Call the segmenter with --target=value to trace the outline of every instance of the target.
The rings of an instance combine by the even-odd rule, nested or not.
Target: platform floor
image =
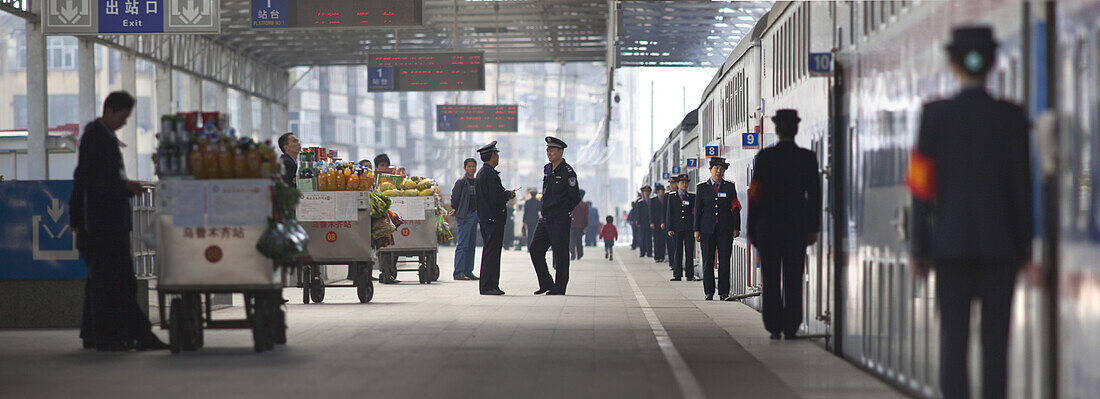
[[[440,248],[441,281],[430,285],[417,285],[415,273],[400,273],[401,285],[377,286],[373,303],[358,304],[353,288],[329,288],[323,304],[302,305],[300,289],[288,289],[288,345],[262,354],[253,354],[250,333],[244,330],[207,331],[204,349],[176,356],[164,352],[102,353],[81,349],[76,330],[0,330],[0,398],[140,397],[177,398],[212,397],[253,398],[353,397],[434,398],[719,398],[883,398],[902,397],[900,393],[807,340],[769,341],[756,311],[737,302],[703,301],[701,282],[669,282],[669,268],[619,246],[614,263],[603,258],[603,248],[586,248],[586,257],[573,263],[568,296],[532,296],[538,286],[527,252],[505,251],[501,285],[506,297],[478,296],[476,282],[451,280],[453,248]],[[240,307],[216,311],[215,318],[242,315]]]

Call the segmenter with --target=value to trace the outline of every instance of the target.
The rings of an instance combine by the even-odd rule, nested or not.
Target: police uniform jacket
[[[649,228],[651,218],[650,207],[652,203],[652,199],[639,199],[635,202],[636,208],[635,217],[638,224],[645,228]]]
[[[773,239],[805,239],[809,234],[819,232],[820,228],[822,195],[820,181],[817,174],[818,168],[816,157],[812,151],[799,147],[792,141],[782,141],[763,150],[756,156],[753,174],[749,189],[748,224],[747,234],[752,241],[760,243]]]
[[[650,223],[654,225],[656,229],[660,229],[665,220],[667,211],[666,207],[668,202],[667,195],[663,195],[659,196],[656,196],[650,200]]]
[[[504,188],[500,179],[498,171],[488,165],[483,165],[479,170],[475,179],[475,199],[478,219],[480,223],[488,225],[490,224],[503,226],[507,220],[506,206],[509,199],[509,194]]]
[[[684,193],[681,199],[681,194],[673,193],[667,194],[667,202],[666,223],[669,231],[684,232],[693,231],[695,195],[691,193]]]
[[[73,190],[70,200],[70,226],[79,233],[77,238],[83,243],[85,238],[99,238],[118,239],[113,234],[126,233],[131,230],[131,212],[130,200],[131,194],[126,188],[123,161],[117,136],[98,119],[86,125],[80,141],[77,166],[74,172]]]
[[[529,198],[524,204],[523,221],[528,224],[531,229],[533,229],[539,218],[539,214],[542,202],[535,198]]]
[[[911,154],[908,184],[913,195],[912,254],[919,259],[927,260],[964,258],[1011,262],[1018,265],[1029,258],[1033,231],[1031,181],[1030,177],[1029,122],[1023,109],[1013,104],[991,98],[983,88],[972,88],[960,92],[955,98],[924,104],[916,150]]]
[[[740,214],[733,211],[734,204],[738,202],[734,183],[725,180],[719,181],[717,191],[708,178],[697,185],[696,198],[694,206],[694,231],[706,234],[725,234],[732,235],[733,231],[741,229]]]
[[[572,167],[563,160],[555,170],[552,163],[547,163],[544,167],[543,194],[541,213],[544,218],[552,218],[568,216],[581,200],[576,174]]]

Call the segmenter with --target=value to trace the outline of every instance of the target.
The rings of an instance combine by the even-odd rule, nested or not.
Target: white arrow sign
[[[63,214],[65,209],[64,205],[60,204],[59,199],[51,197],[51,206],[48,207],[47,212],[51,219],[56,223],[58,222]]]

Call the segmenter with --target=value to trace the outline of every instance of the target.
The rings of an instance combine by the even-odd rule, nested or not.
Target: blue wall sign
[[[705,146],[705,156],[710,157],[720,156],[719,155],[719,150],[718,146]]]
[[[164,32],[164,7],[163,0],[104,0],[99,11],[99,32],[104,33],[157,33]]]
[[[265,28],[287,28],[289,13],[288,11],[287,0],[252,0],[251,9],[252,16],[251,21],[252,28],[262,29]]]
[[[808,60],[809,64],[809,72],[814,75],[829,75],[832,71],[832,53],[811,53]]]
[[[697,168],[698,166],[698,158],[687,158],[686,161],[686,168]]]
[[[394,91],[393,67],[368,67],[369,82],[368,87],[369,91]]]
[[[760,149],[760,134],[754,132],[742,133],[742,149]]]
[[[681,172],[681,167],[679,166],[673,166],[672,169],[671,173],[676,174],[680,174]]]
[[[663,172],[662,177],[662,178],[667,180],[668,179],[670,178],[670,174],[667,172]]]
[[[0,258],[5,259],[0,264],[0,280],[82,279],[87,277],[86,268],[76,249],[75,237],[69,224],[69,200],[72,190],[72,181],[28,181],[0,182]]]
[[[437,113],[437,124],[436,131],[455,131],[455,119],[456,115],[454,114]]]

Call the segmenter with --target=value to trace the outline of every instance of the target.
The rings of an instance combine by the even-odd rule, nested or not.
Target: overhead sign
[[[812,76],[829,76],[832,72],[833,66],[831,53],[811,53],[809,56],[809,71]]]
[[[698,158],[687,158],[686,161],[685,167],[688,168],[698,168]]]
[[[214,0],[45,0],[44,32],[49,35],[143,34],[156,33],[220,33],[220,1]]]
[[[717,146],[705,146],[704,153],[706,157],[712,157],[719,156],[719,147]]]
[[[681,173],[681,169],[680,166],[673,166],[672,169],[671,173],[675,174],[679,174]]]
[[[251,0],[251,26],[255,29],[286,28],[307,29],[321,29],[423,27],[423,0]]]
[[[670,178],[670,174],[667,172],[663,172],[662,177],[662,178],[667,180],[668,179]]]
[[[517,105],[437,105],[436,113],[437,119],[437,125],[436,130],[442,132],[518,132],[518,118]]]
[[[0,264],[0,280],[75,279],[87,278],[86,267],[80,259],[76,246],[76,239],[69,224],[70,211],[68,205],[73,185],[71,181],[17,181],[0,183],[0,258],[5,259]]]
[[[372,92],[397,91],[477,91],[485,89],[485,73],[483,59],[483,52],[428,52],[422,53],[402,52],[400,53],[372,53],[368,55],[368,72],[371,77],[380,79],[377,83],[372,80],[367,89]]]
[[[742,149],[760,149],[760,133],[752,132],[742,133]]]

